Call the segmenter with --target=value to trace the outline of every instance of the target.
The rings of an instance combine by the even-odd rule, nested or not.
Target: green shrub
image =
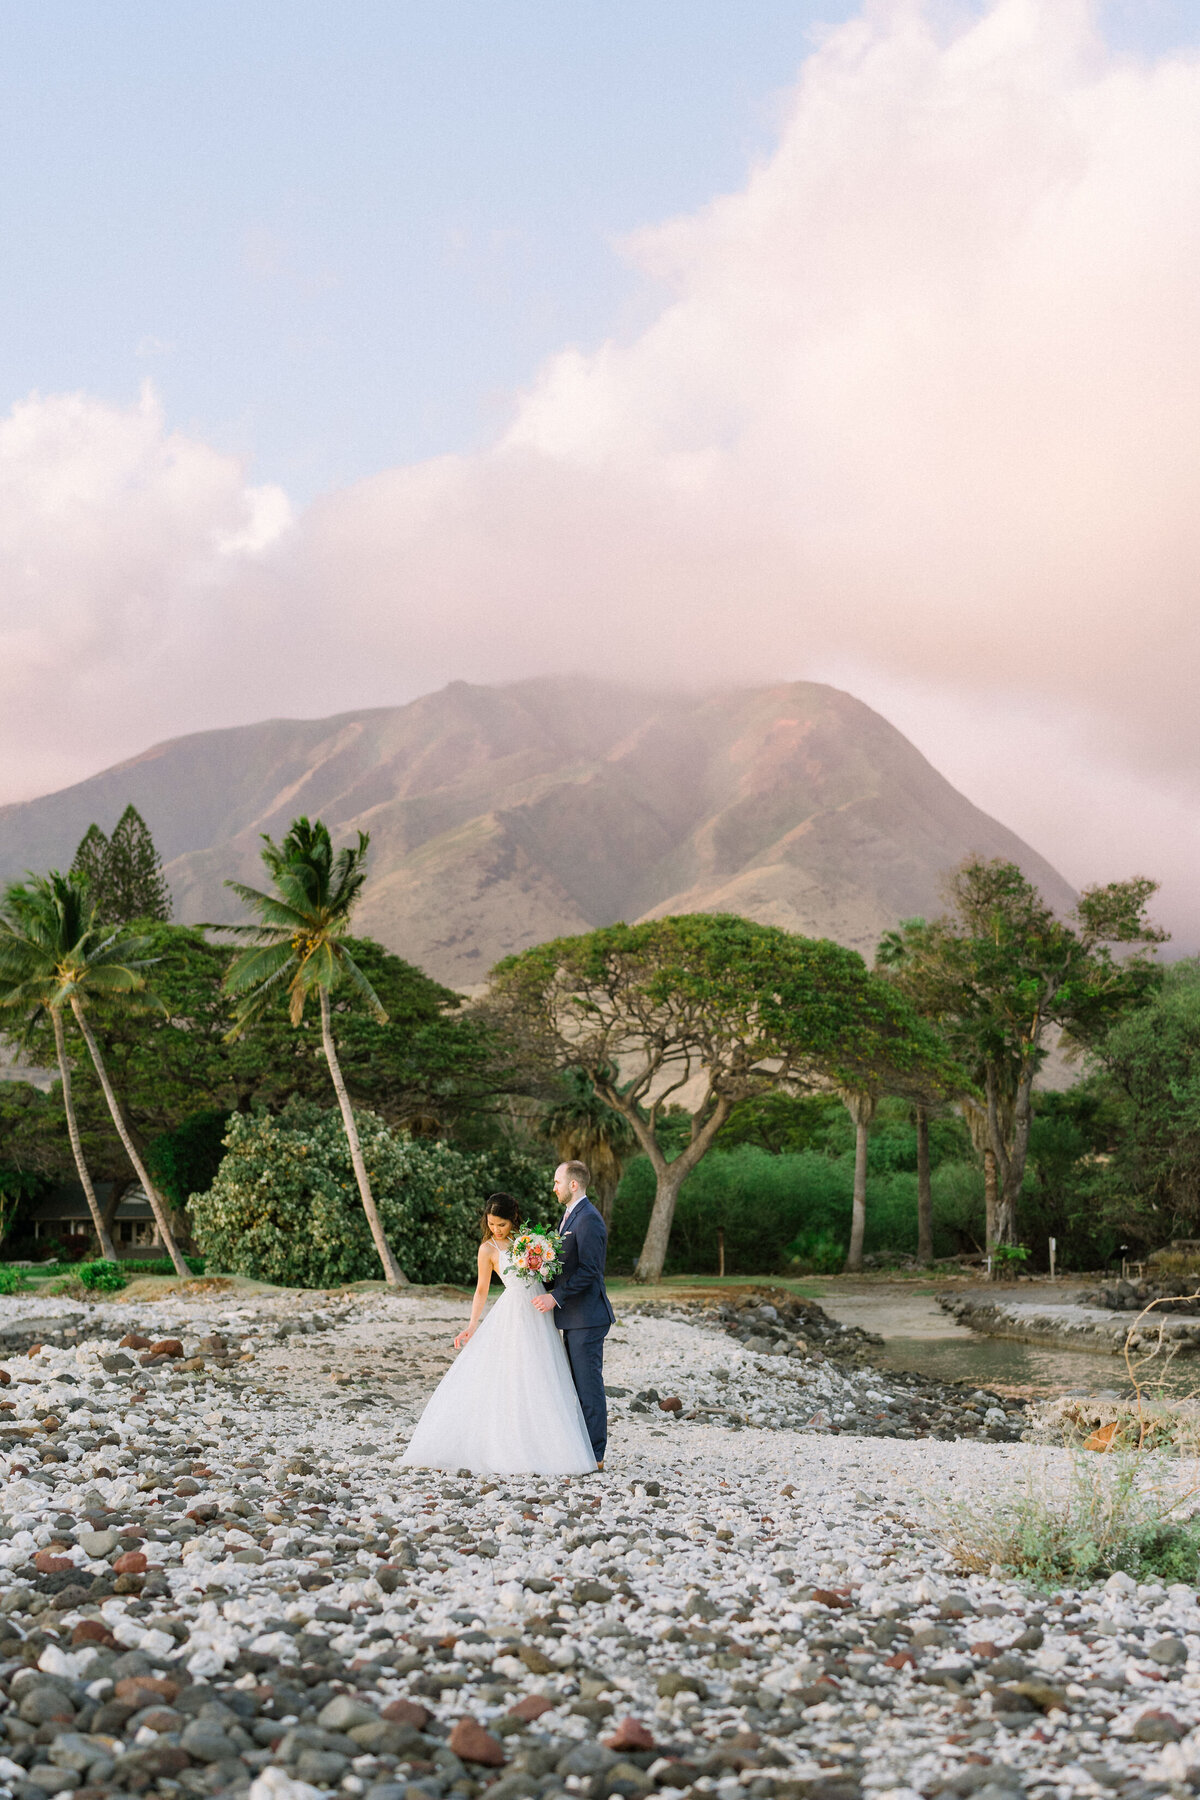
[[[842,1271],[846,1257],[846,1244],[825,1230],[808,1230],[803,1232],[786,1247],[787,1264],[790,1274],[833,1274]]]
[[[818,1151],[776,1154],[749,1144],[725,1152],[711,1151],[682,1186],[668,1249],[666,1273],[715,1272],[718,1265],[718,1229],[724,1229],[726,1271],[731,1274],[759,1274],[784,1268],[789,1260],[789,1247],[802,1232],[847,1241],[852,1189],[852,1168]],[[655,1180],[649,1160],[641,1155],[631,1161],[621,1182],[610,1245],[609,1268],[616,1273],[631,1268],[641,1248],[653,1203]]]
[[[1025,1245],[1003,1243],[994,1245],[992,1252],[993,1261],[1002,1272],[1006,1270],[1018,1271],[1029,1258],[1029,1250]]]
[[[665,1273],[715,1273],[718,1266],[718,1228],[725,1229],[725,1269],[730,1275],[794,1272],[832,1273],[842,1268],[849,1239],[854,1159],[813,1150],[776,1153],[745,1143],[730,1151],[711,1150],[681,1188],[665,1266]],[[983,1239],[983,1175],[968,1165],[948,1161],[935,1170],[932,1179],[936,1255],[950,1255]],[[917,1179],[912,1171],[897,1169],[868,1177],[865,1250],[915,1255],[917,1248]],[[620,1186],[610,1241],[609,1269],[616,1274],[629,1271],[640,1251],[654,1199],[655,1178],[648,1159],[641,1155],[629,1162]]]
[[[7,1265],[0,1265],[0,1295],[9,1295],[17,1293],[26,1287],[24,1272]]]
[[[75,1267],[74,1273],[86,1289],[94,1291],[117,1291],[123,1289],[126,1284],[126,1274],[120,1266],[105,1259],[81,1263]]]
[[[175,1275],[174,1264],[166,1256],[152,1259],[121,1259],[120,1268],[125,1275],[134,1274]],[[184,1256],[185,1264],[194,1275],[202,1275],[206,1268],[206,1259],[202,1256],[190,1254]]]
[[[278,1116],[234,1114],[229,1120],[225,1155],[211,1188],[188,1201],[194,1236],[212,1266],[281,1285],[323,1287],[380,1276],[380,1266],[359,1197],[340,1113],[293,1099]],[[367,1172],[386,1235],[407,1277],[419,1283],[468,1282],[475,1278],[479,1218],[488,1194],[503,1187],[527,1205],[544,1199],[550,1171],[512,1152],[500,1157],[460,1153],[441,1143],[411,1140],[393,1133],[375,1114],[355,1113]]]
[[[82,1273],[86,1267],[118,1269],[123,1281],[131,1275],[146,1274],[171,1276],[175,1274],[174,1266],[166,1256],[152,1259],[123,1258],[115,1265],[102,1261],[86,1264],[51,1263],[38,1265],[34,1272],[42,1279],[68,1275],[82,1279],[86,1283],[87,1277]],[[192,1274],[200,1275],[205,1272],[205,1258],[190,1253],[183,1258]]]
[[[1200,1519],[1177,1516],[1181,1502],[1155,1457],[1146,1454],[1109,1452],[1102,1455],[1075,1454],[1068,1488],[1060,1492],[1031,1474],[1027,1487],[1015,1497],[970,1508],[957,1503],[943,1513],[942,1533],[963,1568],[987,1572],[993,1569],[1025,1578],[1044,1588],[1095,1582],[1119,1571],[1137,1578],[1195,1583],[1200,1575]]]

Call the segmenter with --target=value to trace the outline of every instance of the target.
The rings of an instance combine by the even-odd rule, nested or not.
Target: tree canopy
[[[1126,1199],[1125,1222],[1140,1226],[1157,1246],[1176,1236],[1195,1236],[1200,1225],[1200,960],[1187,959],[1166,970],[1161,986],[1143,1006],[1122,1016],[1091,1048],[1091,1065],[1101,1075],[1100,1096],[1112,1095],[1119,1107],[1112,1136],[1111,1179]]]
[[[644,1280],[660,1276],[680,1184],[697,1165],[737,1103],[777,1087],[897,1085],[930,1079],[938,1068],[947,1084],[956,1079],[936,1039],[895,991],[867,971],[859,955],[827,940],[809,940],[732,915],[695,914],[606,928],[536,947],[502,962],[492,974],[491,1015],[551,1066],[583,1068],[603,1102],[624,1115],[655,1172],[658,1191],[637,1273]],[[689,1142],[669,1161],[656,1129],[663,1109],[686,1089],[695,1092]]]
[[[70,873],[73,879],[85,885],[99,919],[108,924],[124,925],[135,921],[171,919],[171,896],[149,828],[135,806],[128,804],[109,839],[94,821],[78,846]]]
[[[935,1020],[953,1052],[983,1096],[981,1134],[996,1165],[998,1186],[993,1233],[996,1242],[1013,1243],[1032,1120],[1032,1088],[1057,1033],[1079,1047],[1096,1043],[1122,1012],[1144,999],[1160,978],[1152,954],[1165,935],[1145,917],[1156,883],[1138,878],[1085,890],[1069,918],[1060,918],[1013,862],[968,858],[950,881],[948,913],[932,921],[912,920],[884,939],[880,954],[901,989],[925,1017]]]

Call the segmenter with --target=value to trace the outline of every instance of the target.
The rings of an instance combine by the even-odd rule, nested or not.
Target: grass
[[[1111,1451],[1101,1456],[1073,1453],[1066,1487],[1057,1489],[1045,1470],[1039,1479],[1031,1470],[1025,1490],[994,1505],[943,1503],[939,1534],[963,1569],[1023,1578],[1038,1587],[1086,1586],[1121,1571],[1138,1580],[1196,1583],[1200,1572],[1200,1519],[1185,1510],[1196,1500],[1196,1489],[1172,1493],[1164,1467],[1151,1455]]]

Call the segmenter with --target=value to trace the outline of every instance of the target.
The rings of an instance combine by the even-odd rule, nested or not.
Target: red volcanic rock
[[[149,1350],[151,1346],[151,1341],[135,1332],[129,1332],[120,1340],[119,1349]]]
[[[113,1696],[117,1701],[144,1707],[158,1700],[168,1705],[175,1700],[179,1692],[179,1685],[171,1679],[144,1674],[121,1679],[116,1683]]]
[[[108,1648],[115,1648],[117,1643],[116,1639],[100,1620],[92,1619],[83,1619],[75,1626],[71,1635],[71,1645],[92,1644]]]
[[[37,1551],[33,1558],[34,1565],[40,1573],[46,1574],[59,1573],[72,1570],[75,1566],[71,1558],[58,1554],[52,1549]]]
[[[381,1715],[384,1720],[394,1723],[408,1725],[418,1730],[424,1730],[432,1715],[429,1709],[420,1703],[404,1698],[397,1698],[382,1709]]]
[[[548,1711],[553,1709],[553,1702],[538,1693],[523,1697],[509,1709],[509,1716],[520,1720],[525,1723],[531,1723]]]
[[[150,1355],[155,1356],[163,1356],[173,1358],[179,1358],[183,1356],[183,1346],[180,1340],[173,1338],[168,1338],[157,1342],[150,1345]]]
[[[144,1574],[148,1567],[148,1559],[144,1552],[138,1551],[128,1551],[117,1558],[113,1564],[114,1571],[119,1575],[134,1574]]]
[[[651,1733],[638,1721],[631,1716],[623,1719],[612,1734],[604,1740],[607,1747],[615,1751],[649,1751],[655,1749],[655,1741]]]
[[[682,1411],[682,1402],[680,1398],[676,1396],[672,1396],[664,1399],[660,1399],[658,1403],[660,1410],[669,1413]]]
[[[504,1761],[503,1745],[472,1718],[463,1716],[455,1724],[449,1737],[449,1748],[464,1761],[495,1767],[501,1766]]]

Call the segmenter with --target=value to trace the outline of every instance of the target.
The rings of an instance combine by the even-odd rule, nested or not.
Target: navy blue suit
[[[601,1214],[585,1195],[575,1205],[565,1222],[562,1270],[548,1287],[556,1302],[552,1315],[561,1332],[596,1461],[604,1460],[607,1438],[607,1411],[603,1379],[603,1348],[605,1336],[616,1318],[605,1290],[604,1275],[608,1234]]]

